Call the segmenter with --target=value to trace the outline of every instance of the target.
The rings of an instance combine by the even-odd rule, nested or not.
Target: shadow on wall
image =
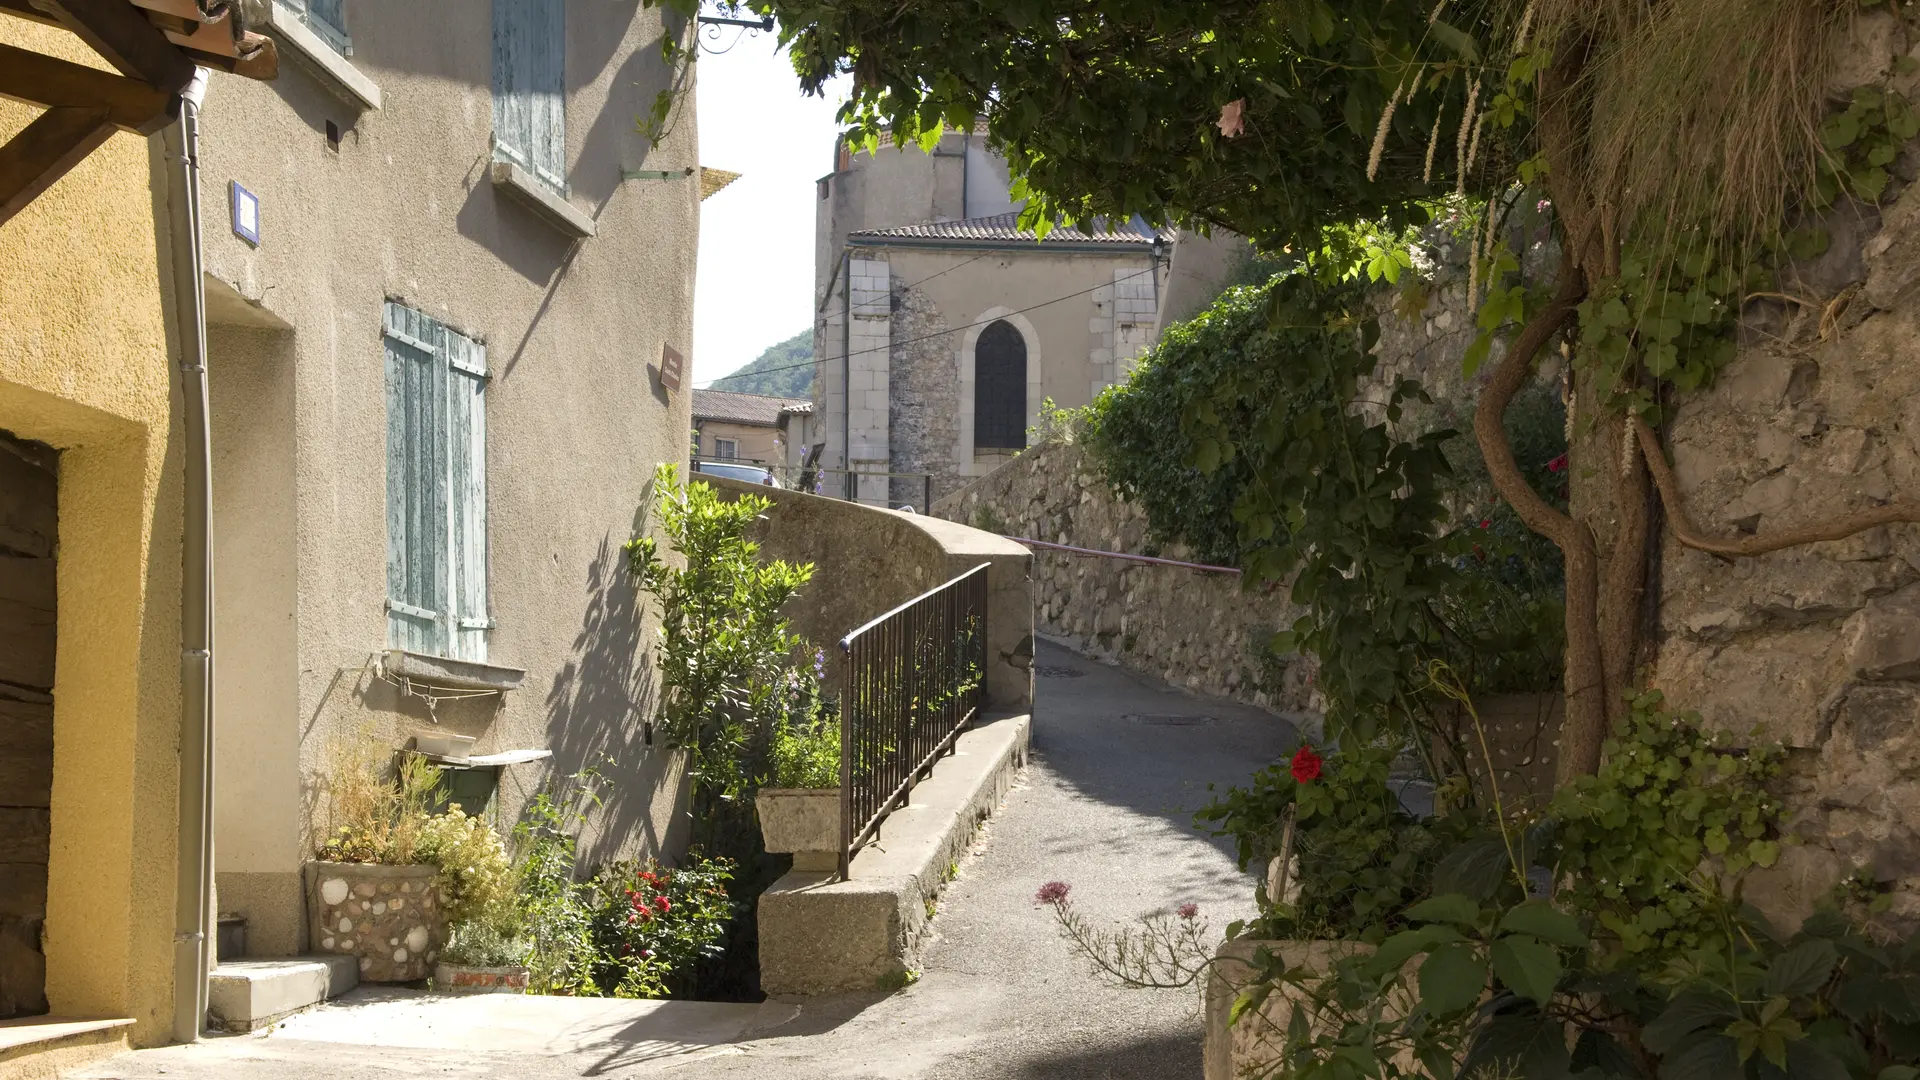
[[[589,868],[630,851],[672,854],[684,843],[684,824],[672,810],[662,834],[661,804],[667,801],[676,812],[684,774],[674,755],[659,745],[647,746],[647,721],[655,696],[655,683],[636,584],[626,569],[624,551],[610,536],[604,537],[586,575],[586,610],[569,659],[554,679],[547,697],[548,735],[557,797],[568,795],[572,777],[588,767],[598,770],[604,782],[597,785],[600,802],[580,843],[580,865]]]

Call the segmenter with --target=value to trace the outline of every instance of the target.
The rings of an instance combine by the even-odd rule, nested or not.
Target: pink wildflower
[[[1035,902],[1045,904],[1059,904],[1066,901],[1071,886],[1066,882],[1053,881],[1044,884],[1040,887],[1035,896]]]

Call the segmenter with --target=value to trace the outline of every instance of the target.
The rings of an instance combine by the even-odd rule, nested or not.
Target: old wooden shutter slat
[[[450,563],[454,578],[453,654],[457,658],[482,662],[487,659],[488,619],[487,575],[485,409],[486,368],[484,346],[449,331],[449,400],[452,429],[449,447],[453,546]]]
[[[523,0],[493,0],[493,89],[495,154],[532,171],[532,139],[529,91],[531,82],[530,5]]]
[[[442,335],[437,323],[403,306],[389,303],[385,310],[388,399],[389,644],[423,653],[444,654],[450,640],[447,630],[450,619],[446,580],[445,406],[447,375],[441,347],[424,348]]]
[[[529,5],[533,22],[530,100],[533,169],[536,175],[562,193],[566,191],[566,149],[564,123],[565,0],[534,0]]]

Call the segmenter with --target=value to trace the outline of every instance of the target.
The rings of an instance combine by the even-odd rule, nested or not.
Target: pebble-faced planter
[[[793,853],[793,869],[797,871],[837,871],[841,844],[840,789],[777,789],[761,788],[756,795],[756,807],[767,852]]]
[[[530,968],[520,965],[483,967],[441,962],[434,965],[433,982],[435,991],[451,993],[526,993],[530,983]]]
[[[427,978],[446,936],[445,912],[434,881],[439,869],[433,865],[394,866],[327,862],[308,862],[306,880],[312,949],[320,953],[356,956],[362,982],[409,982]]]

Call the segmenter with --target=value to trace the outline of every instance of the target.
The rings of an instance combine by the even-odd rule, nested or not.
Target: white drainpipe
[[[181,646],[182,718],[180,749],[178,870],[174,946],[173,1039],[187,1043],[199,1039],[207,1013],[208,978],[212,963],[214,733],[212,696],[213,601],[211,463],[198,174],[198,113],[208,87],[208,70],[201,67],[182,93],[179,122],[164,130],[172,268],[177,323],[185,473]]]

